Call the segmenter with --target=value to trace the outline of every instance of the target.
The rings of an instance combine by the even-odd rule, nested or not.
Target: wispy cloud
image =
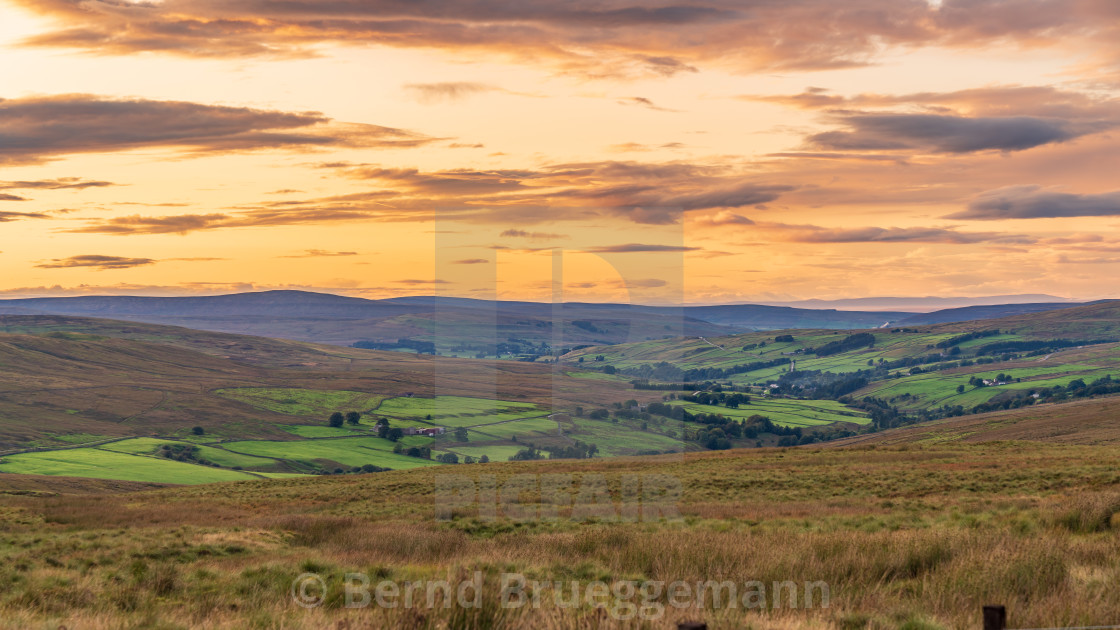
[[[573,221],[606,217],[653,225],[674,224],[690,211],[721,208],[731,209],[766,204],[796,190],[797,186],[769,182],[757,174],[743,174],[726,165],[675,163],[603,162],[553,164],[533,169],[474,170],[466,169],[426,172],[415,169],[394,169],[338,163],[323,165],[345,177],[382,185],[369,191],[311,199],[272,200],[219,213],[160,216],[132,215],[93,220],[67,232],[117,234],[184,234],[200,230],[355,221],[428,221],[437,215],[447,220],[495,224],[527,224],[560,220]]]
[[[634,105],[657,111],[666,112],[679,112],[680,110],[671,109],[660,106],[656,104],[649,98],[636,96],[620,98],[617,102],[623,105]]]
[[[51,217],[43,213],[32,213],[14,212],[0,211],[0,223],[4,223],[9,222],[26,219],[47,219]]]
[[[68,268],[93,268],[97,270],[106,270],[125,269],[156,264],[156,260],[149,258],[135,258],[101,255],[78,255],[60,259],[55,259],[34,265],[39,268],[51,269]]]
[[[688,252],[701,250],[697,247],[657,244],[628,243],[626,244],[590,247],[583,250],[592,253],[657,253]]]
[[[1045,189],[1035,185],[1008,187],[985,192],[971,201],[967,209],[950,215],[945,218],[954,219],[985,220],[1085,217],[1100,216],[1120,216],[1120,191],[1098,194],[1078,194]]]
[[[471,96],[482,93],[498,91],[505,91],[500,88],[489,84],[473,82],[439,82],[437,83],[413,83],[407,84],[403,87],[414,99],[424,104],[447,103],[461,101]]]
[[[309,249],[300,254],[298,254],[283,256],[283,258],[303,258],[326,257],[348,257],[357,256],[358,252],[346,251],[330,251],[318,249]]]
[[[535,240],[551,240],[568,238],[568,235],[556,233],[526,231],[521,229],[508,229],[500,233],[500,237],[517,238],[523,238]]]
[[[305,149],[329,147],[411,148],[434,142],[438,139],[405,130],[368,124],[338,123],[317,112],[286,112],[201,104],[181,101],[128,100],[86,95],[62,95],[0,100],[0,164],[37,163],[68,154],[117,152],[143,148],[172,148],[192,153],[218,153],[273,149]]]
[[[117,186],[115,183],[106,181],[88,180],[76,177],[65,177],[55,179],[24,181],[0,181],[0,190],[24,190],[28,189],[45,190],[82,190],[90,188]]]

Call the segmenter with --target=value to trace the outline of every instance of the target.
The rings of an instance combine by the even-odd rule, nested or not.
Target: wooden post
[[[1006,630],[1007,620],[1006,608],[1002,606],[989,605],[983,607],[983,626],[984,630]]]
[[[678,630],[708,630],[707,624],[703,622],[679,622],[677,626]]]

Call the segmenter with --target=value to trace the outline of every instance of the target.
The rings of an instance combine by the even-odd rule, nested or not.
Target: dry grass
[[[829,446],[849,446],[857,444],[890,444],[1005,441],[1012,440],[1037,441],[1055,444],[1070,444],[1091,445],[1120,444],[1120,396],[1111,396],[1103,398],[1079,400],[945,419],[838,441]]]
[[[704,618],[718,628],[958,628],[975,626],[981,604],[997,602],[1009,606],[1013,626],[1032,627],[1110,623],[1120,619],[1120,603],[1111,592],[1120,577],[1120,474],[1114,469],[1118,448],[988,444],[970,446],[756,451],[609,461],[515,463],[456,467],[456,473],[508,476],[529,473],[605,474],[615,492],[622,474],[675,474],[683,482],[682,520],[674,522],[486,522],[467,512],[452,522],[435,521],[432,494],[437,471],[422,470],[355,477],[244,483],[90,496],[0,496],[0,628],[52,627],[99,628],[605,628],[672,627],[675,620]],[[672,609],[654,623],[619,622],[596,608],[503,610],[497,604],[498,574],[516,570],[535,580],[794,581],[822,580],[831,584],[830,608],[810,610]],[[322,608],[307,612],[291,603],[290,582],[304,570],[322,573],[337,594],[345,572],[364,571],[375,580],[461,580],[479,570],[486,576],[486,599],[481,610],[347,610],[336,595]]]

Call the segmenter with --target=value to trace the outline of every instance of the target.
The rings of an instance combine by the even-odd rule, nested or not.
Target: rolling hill
[[[679,440],[652,431],[611,438],[618,425],[557,415],[561,411],[604,406],[626,398],[650,399],[620,379],[586,378],[581,371],[557,371],[550,365],[505,361],[471,360],[329,346],[102,319],[14,315],[0,317],[0,472],[21,472],[167,483],[192,483],[295,473],[313,473],[371,465],[391,469],[437,464],[437,455],[507,457],[529,441],[538,448],[572,445],[576,440],[601,443],[604,454],[622,454],[642,449],[660,452],[685,448]],[[398,443],[380,436],[376,423],[382,418],[403,432],[412,427],[447,427],[446,436],[405,436],[397,441],[405,452],[393,452]],[[327,426],[327,417],[334,412],[360,412],[360,421],[337,428]],[[464,440],[453,435],[459,426],[468,430]],[[418,459],[411,449],[431,450]]]
[[[998,308],[959,309],[948,315],[887,311],[855,311],[746,304],[676,307],[617,304],[569,303],[560,304],[423,296],[374,300],[300,291],[267,291],[204,297],[152,297],[96,296],[0,300],[0,314],[47,314],[105,318],[180,326],[203,330],[349,346],[361,342],[378,349],[436,351],[446,355],[468,357],[505,357],[549,355],[554,347],[561,349],[584,345],[618,344],[683,336],[726,336],[741,329],[764,330],[796,328],[835,329],[873,328],[914,317],[974,319],[1049,308],[1051,304],[1017,305],[1010,311]]]
[[[800,330],[751,333],[717,338],[686,338],[580,349],[563,357],[564,361],[620,374],[648,382],[647,388],[661,390],[702,389],[701,382],[719,382],[752,395],[802,399],[838,399],[871,414],[877,429],[913,422],[1118,393],[1113,381],[1120,376],[1120,302],[1111,301],[1059,310],[1017,315],[991,320],[856,331]]]

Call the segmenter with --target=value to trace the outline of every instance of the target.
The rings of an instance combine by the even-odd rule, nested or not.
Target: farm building
[[[444,434],[447,430],[443,427],[408,427],[403,429],[403,435],[422,435],[431,437]]]

